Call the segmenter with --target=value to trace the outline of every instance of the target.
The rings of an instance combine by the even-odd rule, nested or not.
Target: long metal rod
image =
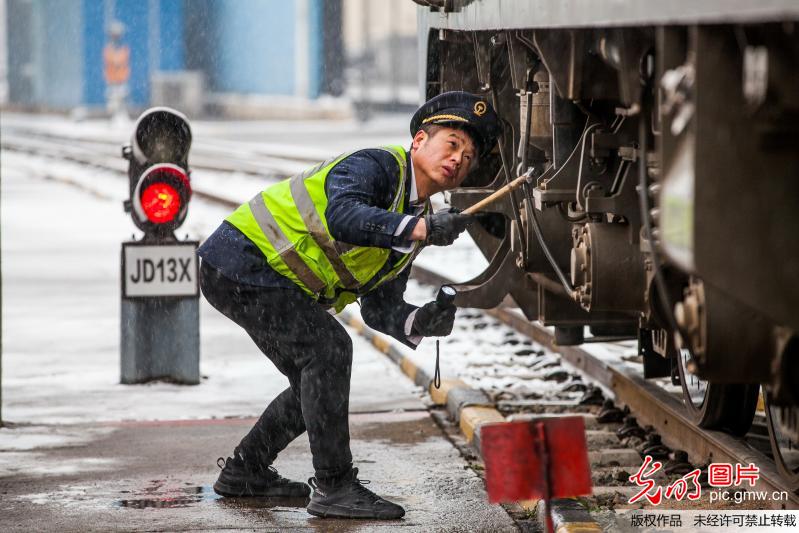
[[[427,14],[433,28],[470,31],[505,29],[565,28],[652,25],[742,23],[794,20],[799,16],[799,5],[793,0],[709,0],[671,0],[667,2],[626,2],[623,9],[619,9],[619,0],[572,0],[568,2],[537,0],[496,0],[498,1],[463,2],[456,11],[444,13],[434,12]]]

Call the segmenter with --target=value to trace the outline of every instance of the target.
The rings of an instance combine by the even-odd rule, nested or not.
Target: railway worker
[[[108,111],[112,117],[126,116],[125,101],[127,94],[127,85],[130,75],[130,48],[121,41],[125,30],[124,25],[118,21],[112,21],[107,31],[108,40],[103,49],[103,61],[104,67],[103,71],[107,89],[106,94]]]
[[[423,336],[448,336],[454,323],[455,307],[441,309],[433,302],[418,308],[403,301],[411,263],[423,245],[449,246],[472,221],[471,216],[449,211],[431,213],[429,199],[432,194],[457,187],[495,143],[500,122],[487,101],[466,92],[449,92],[435,97],[418,108],[411,121],[412,144],[409,152],[399,146],[362,150],[330,160],[299,175],[269,187],[232,213],[201,247],[201,292],[215,308],[246,330],[258,347],[288,379],[290,386],[268,405],[258,421],[226,460],[218,459],[221,472],[213,490],[222,496],[307,497],[311,489],[306,484],[282,478],[271,465],[281,450],[307,430],[316,476],[308,481],[314,489],[307,512],[324,517],[395,519],[403,516],[405,509],[378,496],[363,486],[353,465],[349,443],[348,410],[353,342],[332,314],[359,297],[365,323],[414,348]]]

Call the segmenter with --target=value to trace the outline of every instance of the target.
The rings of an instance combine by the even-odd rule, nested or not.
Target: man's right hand
[[[474,215],[465,215],[458,212],[445,211],[427,215],[424,219],[426,226],[426,234],[425,244],[440,246],[444,246],[451,245],[454,241],[474,220]]]

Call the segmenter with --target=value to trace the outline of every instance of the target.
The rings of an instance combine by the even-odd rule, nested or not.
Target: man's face
[[[465,131],[442,126],[430,135],[421,130],[414,136],[412,148],[413,162],[416,173],[416,179],[420,197],[427,198],[433,194],[460,186],[469,171],[476,163],[476,151],[472,139]]]

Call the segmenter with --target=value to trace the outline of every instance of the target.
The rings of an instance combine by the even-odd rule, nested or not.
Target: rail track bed
[[[749,433],[741,439],[723,432],[703,430],[692,423],[679,396],[659,383],[642,379],[643,370],[633,346],[617,343],[613,346],[622,356],[622,364],[602,356],[602,350],[571,346],[555,346],[553,332],[537,323],[530,322],[509,305],[481,312],[465,309],[457,318],[481,329],[503,327],[499,342],[484,351],[510,346],[519,347],[504,365],[515,363],[513,372],[514,386],[503,386],[502,379],[494,370],[476,380],[473,367],[469,372],[473,382],[495,400],[497,408],[510,419],[521,419],[554,414],[582,414],[585,418],[597,505],[626,506],[627,498],[639,490],[627,478],[640,468],[645,450],[661,450],[653,457],[665,462],[660,481],[674,480],[696,467],[703,467],[712,462],[755,464],[760,468],[760,478],[751,491],[786,492],[785,500],[772,502],[775,509],[796,508],[799,502],[790,485],[782,479],[770,454],[764,414],[760,411]],[[414,265],[412,276],[419,283],[435,288],[453,281],[426,268]],[[480,387],[481,378],[490,378],[488,387]],[[543,394],[534,390],[543,381]],[[706,475],[699,479],[707,489]],[[446,345],[442,345],[442,357],[445,357]],[[522,386],[526,377],[530,385]]]

